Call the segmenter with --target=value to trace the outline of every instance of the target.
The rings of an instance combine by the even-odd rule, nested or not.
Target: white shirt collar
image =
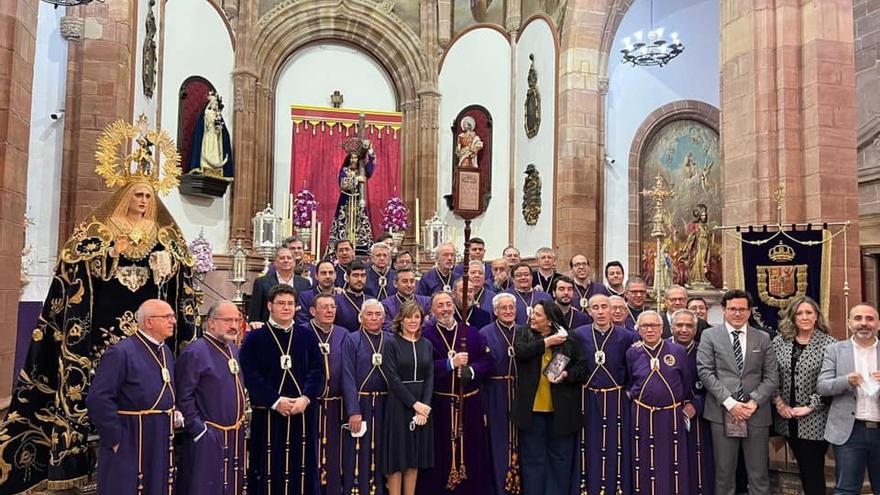
[[[876,349],[878,345],[878,340],[876,337],[872,345],[867,346],[863,346],[856,341],[854,337],[851,337],[850,339],[854,347],[858,349]]]
[[[151,343],[157,346],[159,346],[163,344],[163,343],[158,341],[141,330],[139,328],[138,333],[145,338]]]
[[[270,316],[268,322],[268,323],[273,326],[286,332],[290,331],[293,326],[294,326],[294,322],[292,320],[288,327],[284,327],[278,323],[274,321]]]
[[[744,335],[745,335],[748,325],[748,323],[744,324],[742,327],[738,328],[733,327],[729,322],[725,320],[724,324],[727,332],[731,334],[735,331],[740,331]]]

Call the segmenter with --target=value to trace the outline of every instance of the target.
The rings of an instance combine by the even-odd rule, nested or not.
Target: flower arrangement
[[[302,228],[311,227],[311,220],[312,212],[317,210],[318,204],[313,193],[307,189],[301,189],[297,194],[294,202],[293,223],[295,227]]]
[[[389,232],[400,231],[404,231],[408,229],[410,225],[408,219],[408,210],[401,198],[397,196],[388,199],[383,211],[383,219],[382,226],[384,230]]]
[[[212,247],[211,243],[204,237],[203,232],[199,232],[201,233],[190,243],[189,247],[193,255],[195,261],[193,271],[198,276],[203,276],[210,272],[215,270],[216,268],[213,262]]]

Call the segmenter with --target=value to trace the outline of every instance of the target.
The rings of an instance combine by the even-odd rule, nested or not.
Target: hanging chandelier
[[[90,3],[95,0],[41,0],[47,3],[53,5],[56,9],[60,6],[67,7],[82,5],[86,5]],[[103,0],[97,0],[101,3],[103,3]]]
[[[671,33],[669,42],[664,37],[664,28],[654,28],[653,15],[653,0],[650,1],[650,29],[645,37],[643,31],[638,31],[631,37],[624,38],[623,43],[625,47],[621,52],[623,56],[621,62],[625,64],[629,63],[634,66],[664,66],[684,51],[684,46],[676,32]]]

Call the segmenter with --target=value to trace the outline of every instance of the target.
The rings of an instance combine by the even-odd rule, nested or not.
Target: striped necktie
[[[742,331],[738,330],[733,330],[733,340],[732,344],[737,367],[740,375],[742,375],[744,366],[743,353],[739,337]]]

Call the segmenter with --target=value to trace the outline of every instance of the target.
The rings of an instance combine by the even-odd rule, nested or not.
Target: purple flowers
[[[398,231],[404,231],[408,229],[410,225],[408,219],[408,210],[404,203],[400,197],[394,196],[388,200],[383,211],[383,219],[382,226],[384,230],[389,232]]]
[[[295,227],[302,228],[311,227],[311,217],[313,212],[317,210],[318,204],[313,193],[306,189],[301,189],[297,194],[294,201],[293,222]]]
[[[194,273],[198,275],[204,275],[216,269],[213,262],[212,247],[211,243],[204,237],[203,232],[199,232],[201,233],[190,243],[189,247],[194,257]]]

